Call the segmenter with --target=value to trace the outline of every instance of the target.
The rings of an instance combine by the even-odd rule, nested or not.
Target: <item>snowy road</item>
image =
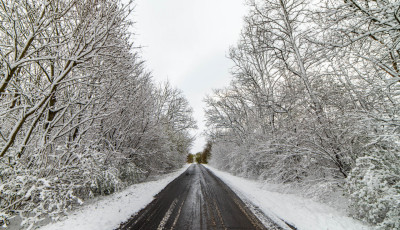
[[[219,229],[266,229],[261,223],[249,210],[236,194],[218,178],[202,165],[193,164],[184,173],[171,183],[161,192],[157,195],[156,199],[134,217],[122,225],[119,229]]]

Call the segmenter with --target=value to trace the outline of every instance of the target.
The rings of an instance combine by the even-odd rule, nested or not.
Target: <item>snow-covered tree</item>
[[[27,1],[13,0],[0,2],[0,53],[1,57],[0,80],[0,223],[5,226],[12,216],[19,215],[22,219],[22,225],[29,228],[49,216],[55,220],[75,205],[92,196],[109,194],[144,179],[151,173],[158,173],[173,169],[182,165],[193,139],[188,131],[196,126],[189,105],[180,91],[168,88],[169,96],[164,95],[163,90],[156,87],[139,54],[132,44],[132,35],[129,31],[130,22],[127,18],[132,11],[132,3],[124,4],[118,0],[99,0]]]
[[[398,79],[399,49],[399,3],[395,1],[358,1],[354,0],[328,1],[261,0],[248,2],[250,7],[238,45],[231,49],[230,56],[234,63],[231,84],[225,88],[217,90],[205,99],[207,104],[206,113],[209,138],[214,142],[211,163],[218,167],[232,172],[275,182],[295,184],[309,189],[324,188],[326,192],[337,189],[342,190],[346,187],[355,208],[357,217],[385,228],[396,228],[398,216],[398,183],[398,135],[399,90]],[[371,187],[371,182],[379,187]]]

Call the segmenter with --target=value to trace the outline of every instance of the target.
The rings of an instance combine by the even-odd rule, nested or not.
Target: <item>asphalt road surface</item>
[[[156,196],[154,201],[129,220],[121,225],[119,229],[152,230],[170,229],[187,230],[191,229],[195,230],[208,229],[267,229],[246,206],[242,200],[226,185],[208,169],[201,165],[193,164],[181,175],[173,181],[163,190]]]

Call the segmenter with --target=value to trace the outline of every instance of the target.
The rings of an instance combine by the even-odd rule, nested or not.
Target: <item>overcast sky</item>
[[[228,86],[230,79],[229,71],[233,64],[227,57],[229,47],[237,43],[243,23],[243,18],[246,12],[245,0],[135,0],[136,5],[133,19],[136,23],[134,27],[137,43],[143,47],[142,54],[147,63],[147,67],[152,71],[156,81],[163,82],[167,79],[176,87],[182,90],[194,111],[194,116],[199,127],[195,134],[197,138],[192,149],[192,154],[201,151],[205,144],[205,139],[201,135],[205,128],[204,115],[203,109],[205,105],[203,100],[206,95],[211,93],[213,89]]]

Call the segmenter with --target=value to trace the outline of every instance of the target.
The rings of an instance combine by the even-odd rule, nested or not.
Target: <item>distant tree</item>
[[[192,163],[194,162],[194,155],[192,154],[188,154],[187,157],[187,163],[191,164]]]
[[[202,162],[202,152],[198,152],[195,156],[195,159],[196,163],[201,164]]]
[[[207,142],[207,143],[202,153],[201,154],[201,163],[206,164],[208,164],[208,162],[211,156],[212,143],[211,142]]]
[[[200,164],[207,164],[211,156],[212,143],[211,142],[207,142],[206,146],[205,146],[203,151],[201,152],[196,153],[196,155],[194,156],[189,154],[188,157],[188,163],[192,163],[194,161],[190,162],[189,161],[189,157],[192,156],[194,157],[196,162]]]

